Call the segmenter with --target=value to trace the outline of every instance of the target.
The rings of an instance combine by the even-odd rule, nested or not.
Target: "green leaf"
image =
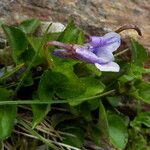
[[[37,28],[40,24],[40,21],[37,19],[28,19],[30,20],[26,20],[21,23],[18,27],[20,29],[25,33],[27,34],[34,33]]]
[[[80,116],[83,116],[84,117],[86,121],[92,121],[91,109],[89,103],[85,102],[84,102],[78,106],[80,106]]]
[[[145,70],[144,69],[142,66],[138,66],[134,64],[131,64],[131,67],[129,71],[129,76],[133,77],[135,79],[142,79],[142,76]]]
[[[124,74],[125,75],[123,75],[119,78],[119,82],[120,81],[124,83],[132,81],[134,78],[133,76]]]
[[[90,135],[90,139],[97,145],[100,145],[101,143],[100,144],[101,140],[101,131],[99,127],[100,126],[94,125],[90,125],[88,129],[89,135]]]
[[[89,64],[85,63],[81,62],[83,63],[77,63],[73,66],[74,68],[74,72],[79,78],[82,77],[89,77],[92,76],[90,77],[99,76],[101,75],[101,73],[93,64]]]
[[[17,110],[17,106],[15,105],[9,105],[5,106],[0,106],[0,140],[3,140],[9,137],[11,133],[14,126]]]
[[[69,79],[65,82],[61,83],[61,85],[59,85],[59,86],[54,89],[56,89],[56,93],[60,98],[67,99],[73,98],[77,97],[81,95],[85,92],[85,88],[83,87],[82,82],[79,81],[81,80],[71,80]]]
[[[84,140],[84,132],[81,128],[73,127],[70,127],[63,129],[63,132],[69,133],[72,135],[68,136],[70,135],[65,135],[64,138],[63,143],[70,145],[75,147],[80,148],[83,146]]]
[[[148,59],[148,55],[146,49],[139,43],[134,39],[131,39],[132,49],[132,59],[134,64],[138,66],[143,66],[144,62]]]
[[[53,69],[54,71],[63,75],[61,80],[61,82],[59,78],[60,83],[59,81],[59,86],[56,87],[55,90],[56,88],[56,93],[60,98],[67,99],[76,97],[84,93],[85,89],[83,82],[77,77],[73,71],[73,69],[74,61],[66,61],[66,62],[62,60],[62,64],[60,60],[59,62],[60,64],[57,64]],[[56,62],[58,63],[58,61]]]
[[[32,128],[36,128],[34,127],[41,122],[48,113],[49,112],[51,108],[50,105],[43,104],[39,105],[38,105],[34,104],[36,105],[31,105],[32,107],[33,118],[32,123]]]
[[[83,44],[84,40],[84,34],[81,30],[77,28],[73,20],[71,20],[68,24],[64,31],[62,32],[58,38],[58,42],[59,41],[66,43],[70,43]]]
[[[141,130],[142,124],[149,128],[150,128],[150,112],[140,112],[134,119],[130,124],[132,127],[138,130]]]
[[[80,83],[74,81],[73,79],[69,78],[68,78],[63,74],[59,72],[53,72],[50,70],[46,71],[45,72],[42,76],[41,79],[39,86],[39,96],[42,100],[42,98],[46,99],[50,99],[54,94],[54,93],[61,98],[65,99],[68,98],[75,97],[81,95],[83,91]]]
[[[68,82],[68,78],[64,75],[61,73],[57,72],[53,72],[50,70],[46,70],[41,77],[38,88],[38,96],[41,101],[52,101],[52,99],[54,96],[54,94],[56,94],[61,97],[77,95],[75,94],[79,92],[81,93],[81,91],[77,91],[76,88],[69,87],[69,86],[71,82]],[[42,119],[48,112],[50,109],[50,105],[45,105],[37,106],[39,105],[34,105],[32,106],[33,116],[33,124],[35,124],[39,123]]]
[[[46,42],[53,39],[53,40],[57,40],[55,36],[54,38],[53,35],[49,34],[51,35],[46,34],[44,43],[43,44],[40,51],[39,52],[37,57],[34,63],[34,65],[43,64],[47,65],[47,63],[51,63],[52,66],[52,62],[50,62],[54,60],[52,59],[51,54],[45,46]],[[40,46],[40,42],[41,43],[43,39],[42,37],[28,36],[27,35],[27,39],[31,46],[32,46],[32,51],[33,49],[34,53],[38,53],[37,52]]]
[[[68,100],[69,104],[73,106],[77,105],[87,100],[86,99],[87,98],[92,96],[96,96],[94,95],[99,94],[103,92],[104,91],[104,87],[105,87],[103,83],[99,80],[92,77],[84,77],[86,78],[81,78],[81,80],[83,83],[83,85],[86,90],[84,93],[81,93],[83,94],[75,98],[71,99]],[[84,98],[85,98],[85,99],[81,99]]]
[[[65,71],[61,71],[63,72],[63,77],[62,75],[61,79],[62,77],[61,82],[59,78],[60,83],[59,81],[59,86],[56,86],[56,93],[60,98],[67,99],[77,97],[81,95],[85,92],[85,89],[81,80],[75,76],[73,72],[67,68]]]
[[[143,77],[143,73],[145,73],[145,68],[144,70],[143,66],[138,66],[134,64],[130,64],[130,65],[127,72],[124,74],[119,78],[120,84],[123,84],[124,86],[124,83],[128,83],[133,81],[137,79],[142,79]]]
[[[132,87],[130,93],[132,96],[139,100],[141,100],[147,103],[150,103],[150,93],[149,95],[150,91],[150,83],[142,80],[137,80]]]
[[[13,94],[11,90],[8,90],[5,88],[0,87],[0,101],[7,100],[9,100],[12,95]]]
[[[128,133],[127,128],[122,117],[119,116],[114,114],[109,114],[108,116],[108,120],[109,130],[110,140],[113,145],[118,148],[123,149],[125,148],[128,141]]]
[[[114,107],[117,107],[121,101],[121,97],[119,96],[115,96],[111,97],[107,97],[108,102]]]
[[[105,87],[103,83],[99,80],[95,78],[91,77],[84,77],[86,78],[82,78],[82,82],[84,82],[85,86],[87,89],[85,93],[84,92],[84,96],[91,97],[89,96],[94,96],[95,95],[103,92]]]
[[[46,70],[41,77],[38,88],[38,96],[41,101],[51,101],[54,94],[54,90],[53,83],[54,82],[56,81],[53,81],[53,75],[51,71],[50,70]],[[42,104],[44,105],[32,105],[33,119],[33,123],[32,121],[33,127],[33,128],[39,123],[40,123],[50,110],[50,105],[46,105]]]
[[[43,39],[41,37],[29,36],[27,36],[27,39],[33,48],[36,53],[40,45],[40,41]]]
[[[109,139],[109,130],[107,116],[105,109],[101,101],[99,101],[100,105],[99,103],[99,117],[98,124],[100,131],[100,137],[99,141],[100,139],[107,140]]]
[[[25,78],[23,82],[23,86],[25,87],[33,85],[33,81],[32,74],[33,73],[29,72],[27,77]]]
[[[53,72],[50,70],[46,70],[41,77],[41,79],[39,85],[38,91],[39,95],[39,98],[42,99],[51,100],[54,94],[59,88],[59,87],[62,88],[63,84],[67,82],[68,80],[66,76],[61,73],[57,72]]]
[[[98,106],[99,103],[95,100],[91,102],[93,102],[93,103],[90,103],[86,101],[82,103],[79,105],[71,107],[70,105],[70,109],[71,111],[74,115],[82,117],[87,121],[90,122],[88,121],[92,121],[92,116],[91,111],[96,109]],[[94,102],[95,104],[94,105],[98,104],[97,105],[97,106],[93,106],[93,104]]]
[[[73,115],[64,113],[56,113],[51,116],[51,121],[53,128],[54,128],[62,122],[65,121],[73,119]],[[74,116],[74,118],[75,118],[75,117]]]
[[[28,65],[32,62],[31,61],[36,53],[32,48],[28,48],[25,52],[23,52],[21,56],[20,56],[22,61],[27,65]],[[32,64],[32,67],[35,67],[41,64],[44,64],[45,62],[44,58],[43,58],[39,55],[38,55],[35,60]]]
[[[0,106],[0,140],[3,140],[9,137],[11,133],[14,126],[14,123],[17,111],[17,106],[15,105],[2,105],[4,106]],[[11,95],[12,95],[12,91],[10,91],[4,88],[0,88],[0,101],[4,101],[5,99],[5,101],[9,100]]]
[[[83,31],[80,31],[78,35],[77,44],[82,45],[83,44],[85,40],[85,36]]]
[[[15,63],[19,63],[20,61],[19,59],[21,55],[26,50],[28,43],[26,39],[26,37],[24,33],[19,29],[16,27],[4,25],[2,25],[2,27],[5,33],[8,40],[13,51],[12,54],[13,58],[15,62]]]

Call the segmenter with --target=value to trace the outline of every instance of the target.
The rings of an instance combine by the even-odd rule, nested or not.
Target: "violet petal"
[[[76,50],[76,54],[77,56],[76,57],[81,60],[85,61],[89,63],[104,63],[109,62],[103,58],[99,57],[89,50],[87,50],[84,46],[82,47],[78,47]]]
[[[105,44],[104,46],[103,49],[104,47],[112,52],[116,51],[119,47],[121,43],[121,36],[118,34],[114,32],[111,32],[106,34],[102,37],[108,42],[106,42],[106,46]]]
[[[100,58],[104,60],[106,61],[103,63],[107,63],[113,61],[114,61],[114,57],[112,52],[108,49],[98,48],[99,50],[98,49],[96,55]]]
[[[101,71],[102,71],[109,72],[107,71],[112,72],[119,72],[120,68],[118,64],[114,62],[110,62],[106,64],[101,64],[95,63],[95,66]]]
[[[104,49],[107,49],[111,51],[112,52],[116,50],[118,50],[116,49],[120,46],[121,42],[121,38],[120,35],[114,32],[109,32],[111,33],[108,33],[101,37],[96,36],[92,36],[91,39],[92,41],[90,43],[92,46],[96,48],[97,47]],[[97,49],[100,50],[102,49]]]

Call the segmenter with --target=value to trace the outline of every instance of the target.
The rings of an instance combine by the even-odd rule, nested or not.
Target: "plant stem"
[[[68,103],[68,101],[60,100],[47,101],[33,100],[15,100],[13,101],[0,101],[0,105],[9,105],[24,104],[39,104],[37,105],[42,104],[57,104],[64,103]]]
[[[117,90],[112,90],[108,91],[98,95],[86,98],[78,99],[73,99],[67,102],[73,102],[73,101],[77,102],[81,102],[95,99],[105,96],[109,95],[115,92]]]
[[[72,50],[72,48],[73,48],[71,44],[66,44],[61,42],[55,41],[51,41],[47,43],[47,46],[58,46],[68,50]]]
[[[123,54],[128,51],[129,51],[129,48],[128,48],[124,50],[122,50],[122,51],[115,54],[114,56],[116,57]]]
[[[142,36],[142,32],[141,31],[137,25],[129,24],[125,25],[124,25],[115,31],[117,33],[119,33],[125,30],[129,29],[133,29],[137,31],[138,35]]]
[[[5,101],[0,101],[0,105],[9,105],[24,104],[39,104],[37,105],[42,104],[56,104],[67,103],[75,101],[78,102],[76,101],[82,102],[84,101],[96,99],[101,97],[109,95],[115,92],[115,90],[111,90],[109,91],[108,91],[104,93],[94,96],[86,98],[75,99],[67,100],[52,100],[46,101],[48,100],[42,101],[44,100],[40,101],[42,100],[21,100]]]

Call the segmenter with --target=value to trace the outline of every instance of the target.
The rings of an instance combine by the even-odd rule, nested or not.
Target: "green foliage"
[[[6,106],[0,106],[0,140],[3,140],[9,137],[11,133],[15,123],[15,120],[17,111],[17,107],[14,105],[10,106],[12,105],[8,105]]]
[[[13,52],[12,53],[13,58],[16,63],[19,63],[20,59],[21,56],[26,49],[26,48],[28,45],[25,35],[21,30],[16,27],[4,25],[1,27],[3,27],[3,31],[4,30],[8,40],[9,40],[9,42],[11,46]]]
[[[58,145],[64,146],[69,145],[71,149],[75,147],[81,149],[84,147],[90,148],[86,144],[90,141],[92,148],[95,147],[112,147],[123,150],[123,149],[130,150],[130,149],[145,150],[149,145],[148,140],[148,135],[146,131],[150,130],[150,116],[149,112],[142,112],[143,105],[150,103],[150,83],[143,80],[143,75],[150,72],[148,68],[144,68],[144,64],[148,57],[146,50],[142,45],[135,40],[131,38],[131,50],[132,56],[131,61],[125,60],[120,57],[117,59],[121,69],[120,73],[104,73],[99,71],[93,64],[89,64],[73,59],[65,59],[54,56],[52,51],[61,47],[52,46],[46,47],[46,43],[49,41],[57,41],[70,44],[77,44],[81,45],[85,43],[85,35],[83,31],[77,27],[73,21],[70,21],[63,32],[57,33],[48,33],[48,28],[42,37],[41,35],[34,34],[40,25],[40,21],[36,19],[24,20],[21,24],[14,26],[10,26],[0,23],[5,34],[9,44],[7,49],[11,51],[11,57],[13,58],[13,62],[9,68],[8,64],[0,69],[0,140],[3,140],[9,137],[15,124],[15,118],[22,127],[21,129],[28,132],[50,147],[59,150]],[[28,115],[33,114],[32,120],[30,116],[28,121],[23,121],[28,117],[16,118],[17,110],[18,106],[15,104],[27,104],[31,105],[31,110],[26,110]],[[27,108],[25,107],[19,109],[18,116],[27,113],[22,110]],[[44,124],[44,127],[39,133],[33,129],[37,129]],[[50,141],[43,136],[48,137],[58,132],[54,137],[50,137]],[[138,112],[133,108],[142,108]],[[42,135],[42,131],[46,128],[46,131]],[[53,144],[49,143],[54,139]],[[61,138],[58,133],[60,130]],[[50,122],[50,125],[46,122],[46,121]],[[48,133],[53,129],[52,133]]]
[[[150,83],[142,80],[139,81],[138,79],[134,84],[131,90],[131,95],[135,97],[136,99],[141,100],[147,103],[150,103],[150,93],[149,95],[150,91]]]
[[[12,95],[12,91],[10,90],[8,90],[5,88],[0,87],[0,101],[5,100],[9,100]]]
[[[4,106],[0,106],[0,140],[3,140],[9,137],[11,133],[14,126],[17,110],[17,109],[16,105],[2,105]],[[4,88],[0,88],[0,101],[5,101],[9,100],[12,94],[12,91],[10,91]]]
[[[64,138],[63,142],[66,144],[71,145],[75,147],[81,148],[83,146],[84,138],[84,132],[81,128],[73,127],[67,127],[69,128],[65,128],[63,131],[70,134],[71,135],[66,135]]]
[[[98,123],[100,131],[100,137],[98,138],[102,139],[102,138],[106,140],[109,140],[109,127],[108,123],[107,116],[105,108],[100,100],[100,102],[99,106],[100,104],[99,109],[99,118]]]
[[[142,66],[147,59],[148,59],[148,55],[146,49],[140,44],[135,40],[133,39],[131,39],[132,49],[132,55],[133,59],[132,57],[133,64],[137,65],[138,66]]]
[[[68,24],[65,30],[62,32],[58,38],[58,42],[59,41],[66,43],[70,43],[83,44],[84,40],[84,35],[83,31],[79,30],[76,26],[73,20],[71,20]]]
[[[82,80],[81,80],[83,84],[83,86],[85,90],[85,91],[79,94],[81,95],[77,97],[70,100],[69,99],[69,104],[74,106],[79,104],[87,100],[83,98],[87,97],[91,97],[97,94],[101,94],[99,93],[103,92],[104,88],[104,85],[98,80],[91,77],[92,78],[88,77],[84,77],[86,78],[82,78]]]
[[[35,105],[37,104],[33,105],[32,103],[32,111],[33,115],[32,128],[36,128],[34,127],[41,122],[42,122],[42,121],[46,115],[47,115],[50,110],[50,105],[45,105],[47,104],[43,105],[45,104],[39,105]]]
[[[126,148],[126,150],[149,150],[149,147],[146,145],[148,144],[146,140],[143,135],[132,129],[133,130],[129,130],[129,136],[130,134],[129,142]]]
[[[142,125],[144,125],[149,128],[150,128],[150,112],[140,112],[131,123],[130,123],[132,127],[138,130],[141,130],[142,129]]]
[[[26,20],[21,23],[18,27],[19,28],[25,33],[28,34],[34,33],[37,28],[38,26],[39,28],[40,22],[38,19],[29,19],[31,20]]]
[[[119,149],[123,149],[125,148],[128,141],[128,133],[127,128],[123,119],[121,119],[123,118],[117,115],[111,114],[109,116],[108,114],[108,119],[109,131],[110,139],[112,144],[116,147],[121,148]]]

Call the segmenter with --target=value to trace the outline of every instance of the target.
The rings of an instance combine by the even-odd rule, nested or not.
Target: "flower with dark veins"
[[[48,45],[55,45],[65,48],[63,49],[58,49],[54,50],[54,55],[65,58],[73,58],[78,59],[84,61],[88,63],[94,64],[100,71],[119,72],[120,68],[118,64],[114,62],[114,59],[113,52],[117,50],[121,43],[121,39],[120,35],[114,32],[110,32],[101,37],[97,36],[91,36],[89,42],[84,44],[83,46],[79,45],[72,45],[61,43],[56,41],[48,42]]]

